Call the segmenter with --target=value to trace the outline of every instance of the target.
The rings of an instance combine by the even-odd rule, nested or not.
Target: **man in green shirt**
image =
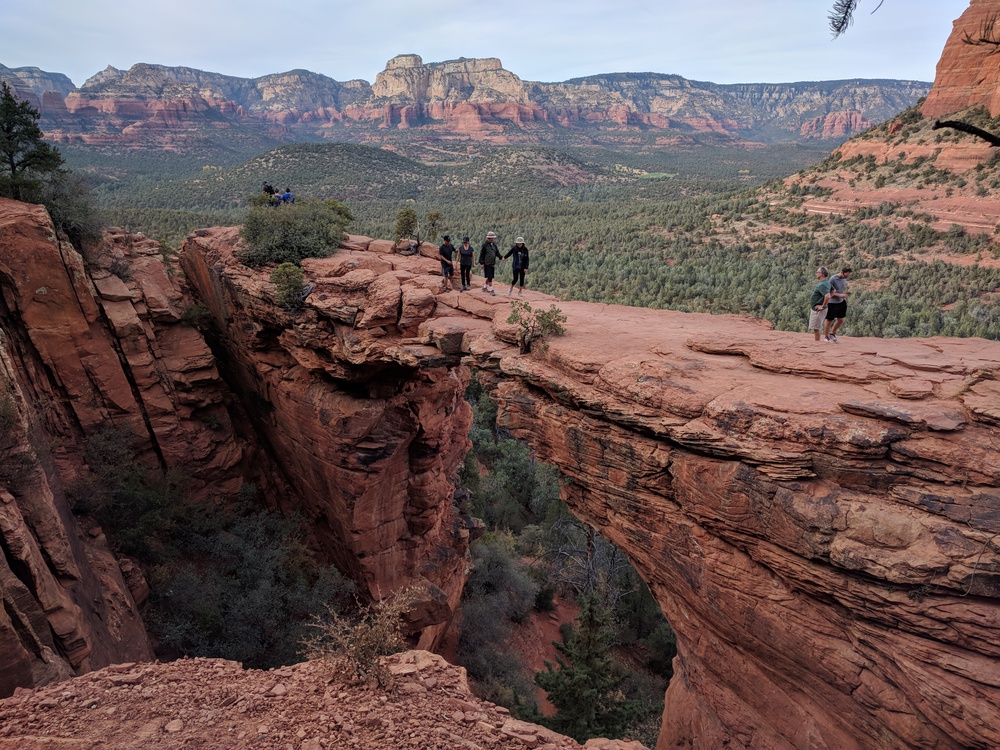
[[[824,267],[819,267],[816,272],[817,283],[813,290],[810,300],[810,308],[809,329],[814,332],[815,341],[819,342],[827,313],[827,307],[831,296],[832,286],[829,280],[829,271]],[[823,341],[829,342],[828,337],[823,337]]]

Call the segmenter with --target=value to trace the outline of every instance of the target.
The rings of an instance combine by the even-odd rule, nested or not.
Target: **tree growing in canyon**
[[[549,700],[557,707],[557,714],[548,722],[552,728],[582,742],[594,737],[620,737],[638,710],[636,703],[626,698],[624,688],[628,673],[610,656],[614,640],[611,612],[601,607],[595,595],[581,598],[581,611],[576,620],[577,624],[562,643],[555,643],[557,650],[557,667],[546,661],[546,671],[536,673],[535,682],[547,691]]]
[[[39,200],[43,179],[61,171],[63,160],[58,150],[42,140],[42,132],[38,124],[40,113],[27,102],[19,101],[8,84],[4,81],[0,86],[0,194],[18,200]]]
[[[534,310],[529,303],[521,300],[514,300],[511,304],[511,312],[508,318],[507,323],[517,325],[517,337],[521,354],[530,352],[533,342],[547,336],[565,334],[565,329],[563,325],[567,319],[553,303],[548,310]]]

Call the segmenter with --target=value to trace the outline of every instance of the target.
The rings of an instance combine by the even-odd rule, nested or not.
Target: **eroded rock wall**
[[[467,448],[470,411],[462,396],[472,366],[497,395],[503,423],[564,474],[564,497],[577,514],[627,552],[652,589],[677,634],[679,654],[668,697],[659,747],[986,747],[1000,745],[1000,561],[996,537],[1000,532],[1000,344],[976,339],[887,340],[842,338],[841,345],[820,344],[803,334],[776,332],[756,320],[563,302],[567,332],[527,356],[517,353],[504,297],[442,291],[433,247],[404,258],[389,243],[354,237],[331,258],[303,263],[312,289],[302,311],[277,308],[266,270],[253,271],[236,261],[237,229],[196,232],[182,249],[185,274],[214,319],[217,362],[260,444],[259,462],[274,462],[290,489],[278,501],[305,516],[331,555],[377,597],[406,582],[426,582],[431,592],[414,618],[424,646],[434,644],[455,608],[468,570],[467,545],[476,524],[455,511],[451,478]],[[141,365],[176,326],[173,296],[141,271],[142,244],[127,253],[134,276],[84,274],[68,248],[59,246],[41,209],[0,202],[4,352],[14,435],[30,431],[29,408],[49,398],[54,408],[42,411],[47,434],[84,435],[111,420],[146,429],[149,456],[169,464],[175,441],[185,442],[206,488],[226,479],[236,443],[199,434],[153,406],[165,398],[190,417],[215,406],[215,385],[205,350],[194,348],[165,376],[158,356],[144,377]],[[86,603],[101,553],[121,581],[120,564],[72,524],[55,483],[73,461],[69,445],[40,452],[18,437],[29,471],[2,493],[5,674],[25,674],[6,687],[43,681],[106,663],[136,620],[126,587],[103,587],[103,605]],[[109,590],[121,593],[118,626],[111,627]],[[528,301],[547,306],[549,298],[528,292]],[[24,490],[45,480],[51,492]],[[114,351],[118,370],[99,352]]]
[[[953,28],[937,65],[935,79],[932,89],[920,109],[924,116],[930,118],[944,117],[970,106],[980,106],[987,109],[992,118],[1000,113],[1000,59],[994,54],[997,46],[988,44],[975,45],[966,43],[964,38],[978,39],[988,24],[1000,14],[1000,3],[996,0],[971,0],[969,7],[953,24]]]
[[[421,536],[414,525],[414,487],[432,487],[450,466],[434,457],[457,456],[465,449],[461,362],[475,368],[500,401],[502,423],[563,472],[565,498],[574,512],[627,552],[649,584],[676,632],[679,654],[667,698],[660,747],[865,748],[987,748],[1000,744],[1000,559],[995,537],[1000,531],[1000,343],[973,339],[888,340],[843,338],[839,345],[816,343],[809,335],[778,332],[755,320],[563,302],[567,332],[525,356],[516,351],[506,297],[441,291],[436,260],[393,254],[391,243],[354,238],[332,258],[303,264],[314,288],[302,311],[289,315],[274,307],[265,275],[234,262],[235,231],[216,229],[188,241],[184,267],[233,343],[226,346],[229,366],[242,372],[244,398],[275,406],[256,417],[279,453],[300,455],[311,517],[347,519],[330,533],[373,582],[384,559],[396,570],[436,580],[423,561],[448,558],[447,511]],[[320,455],[321,439],[342,445],[336,455]],[[344,417],[324,424],[328,402]],[[528,292],[530,303],[546,306],[552,299]],[[400,557],[398,542],[409,542],[412,552]]]
[[[493,374],[503,424],[564,473],[564,498],[576,513],[627,552],[655,594],[676,633],[679,654],[669,689],[659,747],[861,748],[866,747],[990,748],[1000,743],[1000,648],[1000,560],[994,536],[1000,531],[1000,343],[977,340],[842,340],[841,345],[815,343],[806,335],[774,332],[731,318],[565,304],[568,332],[540,356],[479,356]]]
[[[59,241],[44,208],[0,199],[0,361],[3,373],[2,411],[7,424],[0,453],[0,545],[3,549],[0,653],[6,661],[0,695],[19,685],[32,685],[117,662],[152,658],[138,607],[149,592],[142,575],[130,560],[115,558],[99,528],[82,528],[70,511],[65,489],[82,476],[84,440],[112,426],[132,432],[141,458],[152,466],[184,471],[192,500],[234,492],[240,485],[242,450],[234,437],[224,401],[226,393],[207,345],[196,329],[180,320],[187,302],[168,272],[158,245],[139,236],[111,235],[89,265],[71,245]]]
[[[314,287],[304,310],[289,312],[275,306],[267,270],[252,271],[233,258],[239,235],[235,229],[210,229],[189,237],[181,252],[186,276],[210,310],[220,333],[217,353],[225,376],[247,408],[258,434],[294,490],[295,510],[304,516],[320,541],[320,546],[376,599],[408,584],[424,584],[431,593],[414,614],[414,626],[422,629],[420,644],[436,645],[458,603],[469,567],[468,544],[472,522],[453,507],[453,478],[468,449],[471,409],[463,398],[469,375],[457,356],[407,339],[436,310],[433,290],[441,281],[428,275],[440,265],[430,258],[394,255],[392,243],[360,240],[330,259],[302,262]]]

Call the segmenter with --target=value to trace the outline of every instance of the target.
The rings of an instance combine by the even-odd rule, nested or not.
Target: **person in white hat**
[[[529,263],[529,253],[528,249],[524,243],[523,237],[516,237],[515,243],[503,257],[502,259],[512,258],[513,279],[511,285],[508,296],[512,295],[515,285],[519,285],[519,296],[523,296],[523,291],[525,283],[525,274],[528,269]]]
[[[485,279],[483,290],[491,294],[495,294],[493,283],[496,261],[502,259],[500,251],[496,241],[496,234],[491,231],[487,233],[485,242],[482,244],[478,260],[479,264],[483,269]]]

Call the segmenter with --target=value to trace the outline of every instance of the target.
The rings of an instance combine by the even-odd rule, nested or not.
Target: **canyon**
[[[156,666],[140,612],[150,590],[136,562],[113,551],[99,526],[72,513],[67,489],[87,471],[82,443],[111,424],[134,432],[140,461],[189,474],[192,503],[225,498],[252,481],[281,509],[304,517],[312,544],[375,598],[413,582],[428,593],[410,615],[413,641],[434,649],[455,617],[479,524],[457,508],[453,478],[467,448],[471,410],[462,396],[473,372],[500,405],[499,422],[560,471],[562,497],[576,515],[626,552],[654,594],[676,634],[678,651],[657,748],[990,748],[1000,744],[1000,343],[978,339],[843,339],[839,345],[816,343],[806,334],[775,331],[761,320],[561,301],[530,291],[525,296],[536,308],[559,304],[567,331],[520,354],[506,296],[441,292],[434,245],[403,256],[391,241],[349,235],[333,257],[302,262],[311,290],[301,311],[279,307],[267,269],[253,270],[237,261],[238,227],[212,227],[190,234],[176,261],[146,238],[116,230],[84,254],[59,238],[43,208],[0,199],[0,534],[0,686],[1,748],[33,740],[69,743],[100,693],[137,712],[132,693],[182,685],[177,694],[213,695],[209,707],[166,701],[171,711],[188,711],[177,741],[209,741],[214,721],[234,724],[292,691],[313,694],[325,717],[309,731],[350,732],[363,721],[341,705],[389,703],[326,684],[310,664],[261,674],[207,659]],[[550,121],[496,60],[424,64],[403,55],[371,86],[385,101],[418,93],[442,104],[386,103],[378,122],[396,130],[461,119],[470,131]],[[473,703],[459,671],[413,651],[394,664],[413,686],[394,698],[376,732],[424,709],[394,706],[441,684],[460,694],[462,716],[448,723],[450,746],[572,744],[508,722],[496,707]],[[227,112],[235,92],[190,106],[190,88],[207,88],[199,70],[178,74],[148,66],[134,75],[136,91],[158,79],[147,99],[93,98],[84,105],[109,123],[104,138],[181,127],[189,116]],[[974,0],[950,39],[923,112],[929,117],[983,105],[995,117],[996,59],[960,39],[998,6],[995,0]],[[364,82],[347,82],[334,99],[313,100],[302,113],[330,110],[329,123],[367,96]],[[939,156],[972,165],[989,157],[986,145],[945,144]],[[889,159],[906,145],[854,140],[843,153]],[[279,741],[307,746],[277,709],[268,721]],[[171,734],[168,712],[141,715],[149,737]],[[50,98],[48,117],[69,117],[68,105],[73,92]],[[183,106],[145,108],[173,86]],[[128,74],[111,69],[91,81],[110,90]],[[268,128],[309,121],[274,109]],[[453,83],[473,74],[487,104]],[[571,123],[571,92],[548,93]],[[185,314],[202,304],[212,325],[199,329]],[[468,104],[445,104],[460,89]],[[969,200],[952,212],[980,210]],[[817,211],[838,206],[810,199]]]

